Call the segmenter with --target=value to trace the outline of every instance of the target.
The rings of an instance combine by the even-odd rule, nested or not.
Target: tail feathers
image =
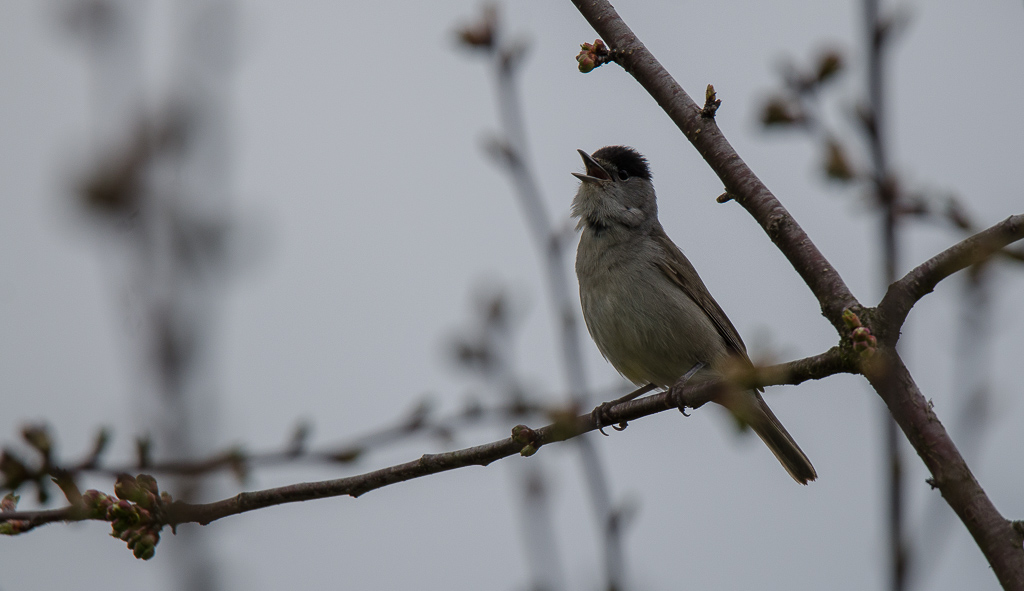
[[[810,461],[758,393],[754,393],[756,404],[743,404],[743,411],[737,412],[735,403],[727,405],[740,420],[748,424],[772,452],[791,476],[800,484],[805,484],[818,478],[816,472]]]

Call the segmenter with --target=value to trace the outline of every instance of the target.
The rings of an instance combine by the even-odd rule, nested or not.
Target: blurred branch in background
[[[460,29],[459,38],[463,47],[482,53],[490,60],[495,75],[495,95],[502,133],[489,139],[486,146],[487,151],[508,176],[522,207],[525,220],[541,258],[544,268],[550,303],[554,313],[563,366],[572,404],[579,409],[588,403],[588,387],[584,370],[577,310],[577,299],[573,297],[566,265],[568,241],[552,222],[546,208],[534,173],[529,164],[526,136],[517,77],[527,51],[525,40],[505,40],[496,5],[486,5],[479,20]],[[608,480],[596,449],[588,437],[577,438],[583,472],[602,539],[606,586],[609,591],[626,589],[626,568],[622,541],[620,512],[612,503]]]
[[[0,492],[17,492],[27,485],[34,486],[40,503],[47,504],[52,494],[53,478],[64,478],[76,482],[88,474],[115,476],[122,474],[145,472],[158,475],[200,477],[229,472],[240,482],[245,483],[253,470],[304,463],[331,465],[356,465],[372,453],[417,437],[424,437],[449,446],[456,440],[459,429],[492,421],[505,427],[523,419],[564,415],[565,408],[546,407],[521,396],[514,401],[497,405],[485,405],[476,400],[467,400],[463,408],[447,416],[436,416],[430,399],[423,399],[394,422],[347,441],[313,448],[309,445],[312,429],[309,423],[299,422],[286,442],[278,448],[266,451],[248,452],[240,444],[203,457],[153,460],[152,441],[143,437],[136,440],[136,460],[129,463],[106,462],[105,455],[113,436],[110,429],[104,428],[97,432],[91,448],[77,461],[62,460],[58,452],[58,438],[46,424],[25,424],[21,430],[22,446],[6,443],[0,453]]]
[[[867,102],[862,119],[867,137],[872,165],[871,175],[875,202],[882,214],[881,236],[883,247],[882,286],[888,286],[896,280],[900,262],[898,185],[890,169],[886,126],[887,120],[884,61],[890,46],[893,21],[884,20],[879,13],[880,0],[864,0],[864,11],[867,54]],[[907,568],[912,550],[904,532],[905,492],[900,432],[895,419],[886,407],[881,410],[886,442],[886,460],[883,464],[888,470],[888,495],[887,512],[890,560],[890,588],[894,591],[905,591]],[[898,375],[895,370],[888,370],[883,380],[894,386]]]
[[[496,287],[482,288],[474,299],[475,317],[474,326],[453,339],[451,350],[457,366],[467,372],[478,374],[506,405],[515,408],[527,408],[527,393],[519,377],[514,361],[514,329],[517,324],[511,298],[506,291]],[[567,588],[554,526],[555,522],[544,463],[538,461],[511,464],[513,479],[518,486],[523,546],[530,572],[530,590],[535,591],[550,591]]]
[[[210,450],[216,431],[217,399],[211,351],[224,275],[229,209],[230,148],[228,139],[229,85],[234,48],[235,5],[228,0],[179,0],[172,5],[174,20],[170,89],[160,121],[148,121],[141,64],[153,41],[143,33],[148,4],[126,0],[80,0],[67,9],[66,24],[86,42],[92,68],[96,153],[114,155],[96,164],[93,174],[81,187],[82,204],[99,219],[118,219],[120,246],[127,252],[126,289],[137,310],[126,310],[134,329],[132,350],[140,357],[135,364],[141,398],[135,401],[145,430],[154,434],[153,450],[162,457],[195,458]],[[187,528],[171,546],[179,589],[210,590],[217,588],[216,555],[209,537]],[[198,500],[211,493],[202,480],[185,476],[164,483],[179,499]]]

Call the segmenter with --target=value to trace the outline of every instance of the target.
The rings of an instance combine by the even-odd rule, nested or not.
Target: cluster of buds
[[[112,528],[111,535],[125,542],[136,558],[147,560],[154,556],[155,548],[159,541],[159,533],[163,525],[161,517],[164,506],[172,502],[169,493],[159,491],[156,481],[152,476],[141,474],[137,477],[123,475],[119,476],[114,486],[116,497],[94,490],[88,490],[81,496],[89,517],[110,521]]]
[[[29,522],[24,520],[12,520],[8,521],[0,522],[0,535],[16,535],[28,531],[32,528]],[[20,497],[12,493],[7,493],[0,502],[0,513],[11,512],[16,511],[17,505]]]
[[[607,62],[612,60],[612,55],[610,50],[601,39],[597,39],[593,44],[587,43],[581,44],[581,52],[576,56],[579,71],[583,73],[587,73]]]
[[[871,357],[877,351],[877,340],[868,327],[862,325],[858,316],[850,310],[844,310],[842,318],[847,327],[851,329],[851,337],[854,351],[858,352],[862,358],[866,359]]]

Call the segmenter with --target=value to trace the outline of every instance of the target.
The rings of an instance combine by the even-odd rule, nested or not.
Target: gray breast
[[[580,283],[581,303],[588,330],[601,352],[624,377],[637,384],[653,383],[660,386],[669,386],[698,362],[714,365],[726,352],[724,343],[712,323],[698,305],[664,275],[651,261],[656,260],[649,244],[598,244],[601,238],[584,231],[577,257],[577,273]]]

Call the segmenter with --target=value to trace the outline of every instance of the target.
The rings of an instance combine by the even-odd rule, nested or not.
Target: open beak
[[[587,153],[582,150],[577,150],[583,159],[586,167],[586,174],[576,173],[571,173],[583,182],[595,182],[612,180],[611,177],[603,167]]]

